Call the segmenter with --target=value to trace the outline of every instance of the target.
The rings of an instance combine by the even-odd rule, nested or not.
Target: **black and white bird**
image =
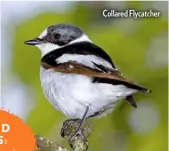
[[[139,91],[146,93],[151,92],[148,89],[124,78],[120,72],[115,66],[108,54],[101,48],[92,42],[86,34],[79,28],[73,25],[67,24],[58,24],[56,25],[51,25],[41,33],[39,37],[31,40],[24,42],[29,45],[34,45],[40,49],[42,56],[41,61],[40,74],[40,78],[43,90],[46,97],[53,107],[61,111],[66,115],[73,119],[80,119],[82,121],[76,134],[80,134],[81,129],[86,118],[93,117],[101,117],[111,112],[119,101],[125,98],[132,106],[137,107],[132,95]]]

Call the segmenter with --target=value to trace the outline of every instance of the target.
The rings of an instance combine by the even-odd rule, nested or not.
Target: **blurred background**
[[[122,101],[113,113],[105,118],[99,119],[89,119],[86,124],[91,124],[94,129],[93,135],[89,138],[89,151],[167,151],[168,145],[167,137],[168,131],[168,78],[168,30],[168,2],[122,2],[124,1],[114,2],[107,1],[99,2],[91,2],[55,1],[51,2],[39,1],[33,2],[29,1],[7,2],[1,2],[1,3],[1,63],[2,79],[1,83],[2,89],[1,102],[1,106],[22,118],[30,127],[34,133],[55,140],[64,146],[68,146],[66,140],[60,137],[60,130],[62,123],[66,118],[63,114],[56,110],[48,103],[43,94],[40,83],[39,74],[40,59],[41,57],[40,52],[37,48],[24,45],[24,41],[36,37],[48,26],[53,24],[64,23],[74,24],[82,28],[96,44],[105,50],[111,57],[123,75],[147,87],[153,91],[152,93],[147,95],[140,93],[134,95],[138,105],[137,109],[131,107],[126,101]],[[141,19],[125,18],[103,18],[102,13],[103,9],[110,9],[123,10],[131,8],[139,10],[145,10],[149,9],[161,11],[161,18],[147,18]]]

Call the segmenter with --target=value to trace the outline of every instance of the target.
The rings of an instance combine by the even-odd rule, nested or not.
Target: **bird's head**
[[[91,41],[87,35],[83,33],[83,31],[79,28],[73,25],[67,24],[59,24],[55,25],[52,25],[47,28],[42,32],[38,38],[33,38],[35,39],[25,41],[25,44],[31,45],[35,45],[37,47],[41,50],[42,56],[43,56],[48,53],[59,48],[64,47],[73,43],[77,43],[79,42],[86,41],[91,42]]]

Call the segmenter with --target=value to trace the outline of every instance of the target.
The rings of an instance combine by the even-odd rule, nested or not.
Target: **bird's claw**
[[[77,150],[82,150],[84,151],[88,149],[88,143],[86,138],[90,136],[93,130],[89,124],[87,128],[79,128],[79,125],[81,121],[80,119],[70,119],[68,120],[67,120],[63,122],[63,126],[60,133],[62,137],[68,138],[70,140],[68,140],[70,147],[74,150],[79,149]]]
[[[88,142],[85,136],[84,137],[83,129],[81,129],[77,131],[70,137],[69,142],[69,144],[74,151],[75,147],[75,146],[80,145],[84,145],[79,148],[83,148],[83,150],[87,150],[88,148]]]
[[[63,122],[63,126],[60,132],[61,136],[64,137],[68,137],[72,135],[72,133],[74,133],[77,128],[78,128],[80,120],[76,119],[69,119]]]

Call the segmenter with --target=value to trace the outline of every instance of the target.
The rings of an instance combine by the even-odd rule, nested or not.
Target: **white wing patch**
[[[96,65],[95,67],[94,63],[103,65],[104,66],[110,68],[112,68],[112,65],[107,61],[101,58],[94,55],[88,55],[72,54],[63,54],[62,56],[56,59],[57,63],[64,63],[70,61],[75,61],[82,64],[92,68],[96,68]]]

